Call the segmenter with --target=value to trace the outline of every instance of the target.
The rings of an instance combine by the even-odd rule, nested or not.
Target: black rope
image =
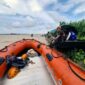
[[[83,78],[74,71],[70,65],[69,61],[67,60],[68,65],[71,71],[79,78],[84,81],[85,81],[85,79]]]
[[[23,39],[23,41],[20,41],[15,42],[11,44],[0,50],[0,52],[7,52],[8,51],[8,47],[11,45],[16,46],[16,43],[19,42],[24,43],[22,42],[26,40],[32,40],[36,41],[41,44],[39,41],[32,39]],[[69,67],[72,72],[79,78],[84,81],[85,81],[85,79],[80,76],[73,70],[68,61],[67,62]],[[52,52],[53,52],[53,50],[52,48],[51,55],[55,58],[60,58],[62,56],[56,57],[54,56]],[[48,49],[49,49],[47,46],[45,47]],[[44,44],[42,43],[42,45],[46,45]]]
[[[56,57],[53,55],[53,50],[55,49],[51,48],[51,55],[55,58],[60,58],[62,56]],[[48,49],[49,49],[47,46],[45,47]]]
[[[22,42],[26,40],[24,38],[23,41],[17,41],[13,43],[8,45],[9,46],[5,46],[5,48],[1,49],[0,52],[7,52],[8,51],[8,47],[12,45],[15,46],[17,45],[15,44],[19,42],[24,43]]]
[[[38,50],[40,48],[42,44],[40,42],[37,46]]]
[[[55,58],[60,58],[60,55],[59,57],[55,57],[52,52],[53,52],[53,50],[52,48],[51,55]]]
[[[66,58],[66,60],[71,71],[79,78],[84,81],[85,81],[85,79],[83,78],[74,71],[70,65],[68,60]],[[56,57],[54,56],[52,52],[53,52],[53,50],[52,48],[51,55],[55,58],[60,58],[62,56]],[[47,49],[48,49],[48,48],[47,47]]]
[[[8,50],[8,46],[5,46],[5,48],[1,49],[0,52],[7,52]]]

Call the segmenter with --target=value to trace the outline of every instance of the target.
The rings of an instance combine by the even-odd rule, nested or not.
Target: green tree
[[[66,25],[66,22],[64,21],[62,22],[60,22],[60,26],[65,25]]]

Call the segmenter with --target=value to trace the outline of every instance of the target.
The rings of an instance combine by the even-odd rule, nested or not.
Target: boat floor
[[[32,58],[29,58],[34,62],[36,63],[34,64],[30,64],[21,70],[21,71],[15,78],[11,79],[7,79],[7,77],[5,77],[5,78],[0,80],[0,85],[55,85],[53,80],[47,68],[47,66],[42,58],[43,57],[36,56]]]

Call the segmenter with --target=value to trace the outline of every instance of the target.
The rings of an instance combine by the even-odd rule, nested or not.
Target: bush
[[[77,49],[73,50],[69,52],[65,52],[66,55],[70,57],[69,58],[78,64],[85,69],[85,53],[82,49],[78,50]]]
[[[85,40],[85,20],[83,20],[76,22],[71,22],[67,24],[69,25],[74,26],[78,32],[78,39],[81,40]]]

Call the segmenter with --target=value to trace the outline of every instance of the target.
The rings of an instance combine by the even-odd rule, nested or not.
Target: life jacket
[[[77,36],[75,32],[71,31],[70,31],[67,37],[68,39],[66,40],[76,40],[77,38]]]

